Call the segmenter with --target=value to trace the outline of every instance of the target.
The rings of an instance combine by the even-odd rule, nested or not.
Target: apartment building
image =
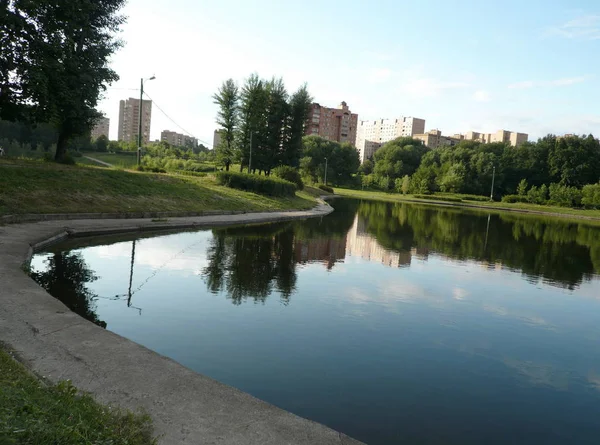
[[[109,138],[110,123],[110,119],[106,117],[101,117],[96,123],[91,132],[91,139],[94,140],[103,135],[107,138]]]
[[[216,149],[220,144],[222,139],[222,135],[221,134],[223,130],[217,129],[215,131],[214,129],[213,144],[213,149]]]
[[[356,146],[360,155],[361,162],[371,158],[375,152],[385,143],[399,137],[411,137],[417,134],[423,134],[425,129],[425,120],[412,117],[400,117],[396,119],[382,119],[374,121],[360,121],[357,131],[356,142]]]
[[[464,135],[464,139],[478,141],[484,143],[500,142],[509,144],[516,147],[520,145],[528,140],[528,134],[508,131],[506,130],[499,130],[494,133],[482,133],[470,131]]]
[[[198,141],[196,138],[183,134],[167,130],[163,130],[161,133],[161,141],[166,142],[172,146],[179,147],[187,147],[194,148],[198,146]]]
[[[338,108],[330,108],[322,106],[317,103],[312,103],[305,131],[305,135],[316,135],[332,141],[355,143],[358,119],[358,115],[351,112],[346,102],[341,102]]]
[[[129,99],[120,101],[119,114],[118,140],[128,142],[137,142],[139,131],[140,99],[130,98]],[[150,139],[152,104],[152,100],[142,100],[142,139],[143,143],[148,143]]]
[[[458,138],[446,136],[442,136],[442,132],[438,129],[434,129],[426,133],[413,135],[413,138],[423,141],[424,145],[432,149],[447,146],[454,146],[460,142],[461,138]]]

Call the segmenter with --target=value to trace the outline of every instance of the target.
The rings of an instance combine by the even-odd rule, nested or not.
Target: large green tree
[[[219,107],[217,117],[217,122],[222,128],[220,145],[215,148],[219,162],[229,171],[230,166],[233,162],[235,157],[234,148],[235,135],[238,128],[239,116],[239,93],[237,85],[233,79],[228,79],[222,84],[217,93],[213,96],[214,102]]]
[[[302,152],[302,139],[304,135],[306,123],[310,112],[310,107],[312,102],[312,98],[309,93],[306,85],[303,85],[291,96],[289,106],[289,115],[288,119],[286,139],[284,143],[281,159],[282,164],[294,167],[298,167]]]
[[[4,0],[0,19],[0,116],[11,120],[22,119],[52,123],[57,129],[56,159],[60,161],[64,158],[70,138],[87,133],[99,117],[96,106],[107,85],[118,79],[117,75],[108,65],[109,58],[122,44],[115,36],[125,18],[118,14],[126,0],[75,0],[50,2],[43,0]]]

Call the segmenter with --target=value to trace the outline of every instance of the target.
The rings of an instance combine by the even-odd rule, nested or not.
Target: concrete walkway
[[[83,158],[84,158],[102,165],[108,167],[113,167],[113,164],[108,163],[92,157],[87,156],[83,156]]]
[[[177,218],[152,222],[147,219],[129,219],[52,221],[0,226],[0,342],[16,351],[16,355],[34,372],[52,382],[68,379],[77,387],[92,394],[102,403],[121,406],[133,410],[143,408],[152,418],[161,444],[224,444],[257,445],[360,444],[355,440],[322,425],[299,417],[190,370],[171,360],[81,318],[40,287],[23,272],[22,268],[34,250],[71,236],[146,230],[169,229],[277,221],[326,215],[333,209],[323,203],[311,211],[283,212]]]

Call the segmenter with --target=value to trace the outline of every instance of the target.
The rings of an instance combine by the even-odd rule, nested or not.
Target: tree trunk
[[[56,162],[60,162],[64,159],[67,149],[68,136],[65,131],[61,131],[59,134],[56,148],[55,159]]]
[[[227,173],[228,172],[230,167],[230,164],[228,163],[227,162],[225,166],[226,168]]]

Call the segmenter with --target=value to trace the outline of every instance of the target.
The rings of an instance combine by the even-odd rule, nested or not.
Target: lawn
[[[172,174],[157,174],[87,166],[67,166],[47,162],[4,159],[0,161],[0,215],[35,213],[139,212],[182,211],[200,212],[210,210],[269,211],[312,208],[316,203],[314,197],[304,192],[299,192],[293,198],[274,198],[223,187],[216,184],[213,175],[203,177]]]
[[[63,382],[57,385],[47,385],[33,376],[5,350],[0,349],[0,444],[62,445],[81,444],[115,444],[143,445],[156,443],[152,436],[151,421],[147,415],[135,414],[122,410],[103,406],[95,402],[90,396],[81,394],[68,382]]]
[[[469,200],[469,196],[448,194],[440,194],[432,195],[426,199],[421,199],[412,195],[404,195],[396,193],[387,193],[375,191],[367,191],[336,188],[335,193],[341,196],[369,199],[373,199],[397,202],[401,201],[406,202],[415,202],[435,204],[441,204],[470,207],[475,207],[499,211],[524,211],[568,216],[600,219],[600,210],[586,210],[552,206],[521,203],[512,203],[481,201],[479,196]]]

